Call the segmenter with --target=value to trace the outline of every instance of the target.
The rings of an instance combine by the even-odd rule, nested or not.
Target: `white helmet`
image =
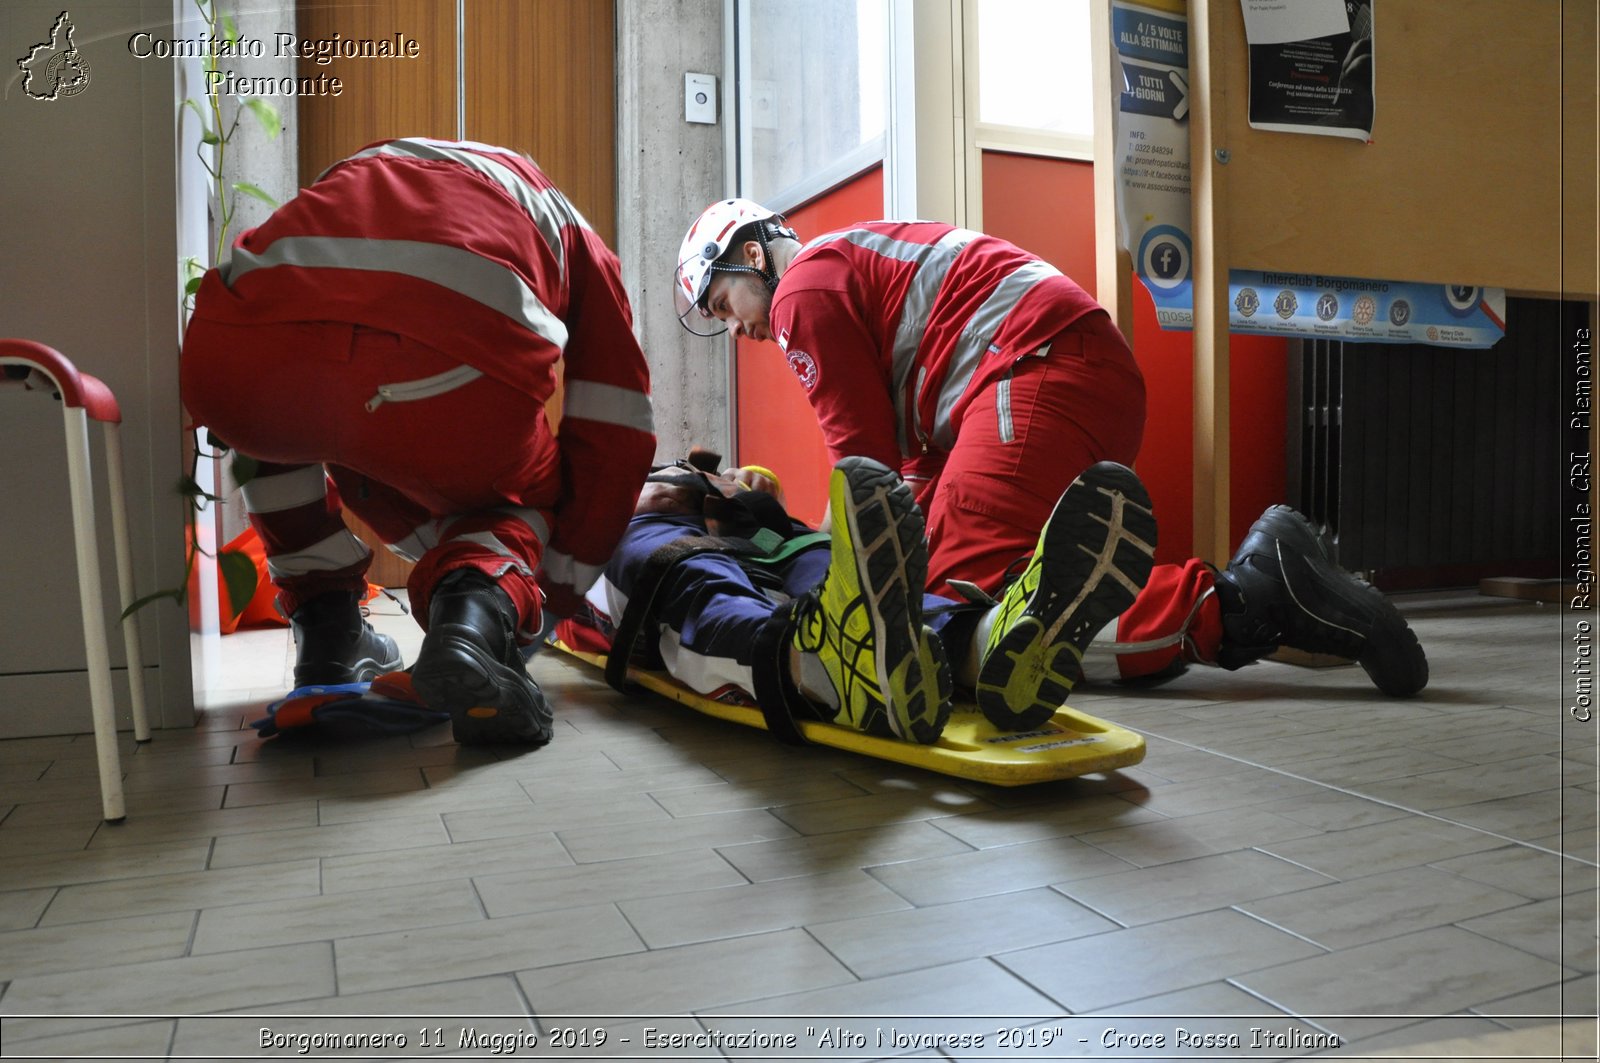
[[[679,320],[690,331],[701,336],[715,336],[727,328],[701,305],[710,283],[713,270],[757,273],[771,288],[776,284],[769,253],[766,271],[742,265],[716,263],[727,252],[736,233],[749,224],[776,218],[780,235],[798,239],[793,230],[784,226],[782,216],[748,199],[734,198],[716,202],[704,210],[690,227],[681,244],[674,279],[674,301]],[[764,226],[757,229],[757,237],[765,250],[768,234]]]

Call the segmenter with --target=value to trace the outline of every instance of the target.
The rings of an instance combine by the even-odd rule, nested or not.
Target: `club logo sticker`
[[[1465,317],[1471,315],[1477,308],[1480,298],[1479,287],[1473,286],[1446,285],[1444,289],[1445,302],[1451,314],[1457,317]]]
[[[1241,289],[1235,300],[1235,308],[1246,318],[1251,318],[1258,311],[1260,304],[1258,293],[1252,288],[1246,287]]]
[[[1339,303],[1336,295],[1331,292],[1324,292],[1319,297],[1315,305],[1315,312],[1318,319],[1325,322],[1333,320],[1337,315],[1339,308]]]
[[[1298,300],[1294,292],[1288,289],[1282,289],[1274,301],[1274,309],[1280,318],[1287,320],[1292,317],[1298,308]]]
[[[1363,294],[1357,298],[1352,307],[1351,315],[1354,322],[1359,325],[1364,326],[1370,325],[1376,316],[1377,308],[1376,300],[1370,295]]]

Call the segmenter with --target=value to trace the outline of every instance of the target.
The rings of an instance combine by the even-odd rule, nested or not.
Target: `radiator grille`
[[[1305,341],[1290,380],[1291,414],[1289,488],[1296,505],[1327,532],[1341,566],[1366,573],[1404,569],[1480,566],[1487,570],[1515,563],[1556,561],[1559,551],[1559,493],[1565,468],[1563,394],[1567,330],[1561,321],[1563,303],[1512,298],[1507,305],[1507,336],[1489,351],[1467,351],[1426,346]]]

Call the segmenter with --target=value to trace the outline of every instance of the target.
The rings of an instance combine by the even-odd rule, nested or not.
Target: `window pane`
[[[1093,131],[1092,88],[1088,0],[978,0],[979,122],[1068,135],[1091,136]]]
[[[740,134],[746,166],[741,175],[743,195],[780,208],[792,206],[796,195],[811,194],[882,157],[886,84],[887,0],[746,0],[740,11],[745,23],[740,36],[743,107]]]

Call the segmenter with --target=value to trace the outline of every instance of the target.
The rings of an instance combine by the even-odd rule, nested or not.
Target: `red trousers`
[[[1095,311],[1053,340],[1045,354],[1019,358],[1010,374],[986,387],[970,402],[959,425],[955,444],[943,461],[923,459],[906,464],[903,471],[926,515],[930,558],[928,589],[945,597],[960,597],[947,586],[950,578],[966,580],[993,594],[998,592],[1010,567],[1033,552],[1041,529],[1063,492],[1082,471],[1102,460],[1132,466],[1141,444],[1145,417],[1145,384],[1126,342],[1105,313]]]
[[[496,579],[517,606],[524,639],[539,627],[541,597],[534,577],[549,534],[550,510],[560,491],[557,449],[541,404],[529,395],[474,372],[433,349],[396,334],[341,323],[236,326],[196,317],[190,324],[181,365],[183,394],[190,413],[233,449],[262,461],[261,473],[243,489],[251,521],[263,539],[280,606],[288,614],[303,602],[328,591],[364,589],[370,553],[346,528],[340,510],[347,505],[398,553],[418,562],[407,584],[416,618],[426,627],[429,592],[448,571],[472,567]],[[380,386],[429,383],[380,395]],[[338,490],[327,491],[324,468]]]
[[[954,447],[942,463],[924,461],[909,463],[905,472],[927,517],[930,560],[928,588],[933,594],[960,599],[947,583],[952,578],[970,581],[994,596],[1003,587],[1008,572],[1020,570],[1061,494],[1082,471],[1102,460],[1133,466],[1141,444],[1146,413],[1143,380],[1123,337],[1105,313],[1091,313],[1054,340],[1044,355],[1019,359],[1010,375],[986,387],[967,407]],[[1214,662],[1222,633],[1212,570],[1198,559],[1179,565],[1157,565],[1141,594],[1118,621],[1112,646],[1118,674],[1124,678],[1157,674],[1177,660]]]
[[[1197,558],[1178,564],[1156,565],[1142,591],[1116,622],[1114,644],[1103,646],[1098,642],[1090,646],[1090,654],[1109,652],[1115,655],[1116,675],[1123,679],[1162,673],[1178,661],[1215,663],[1222,638],[1222,624],[1218,600],[1212,590],[1216,581],[1213,568]]]

